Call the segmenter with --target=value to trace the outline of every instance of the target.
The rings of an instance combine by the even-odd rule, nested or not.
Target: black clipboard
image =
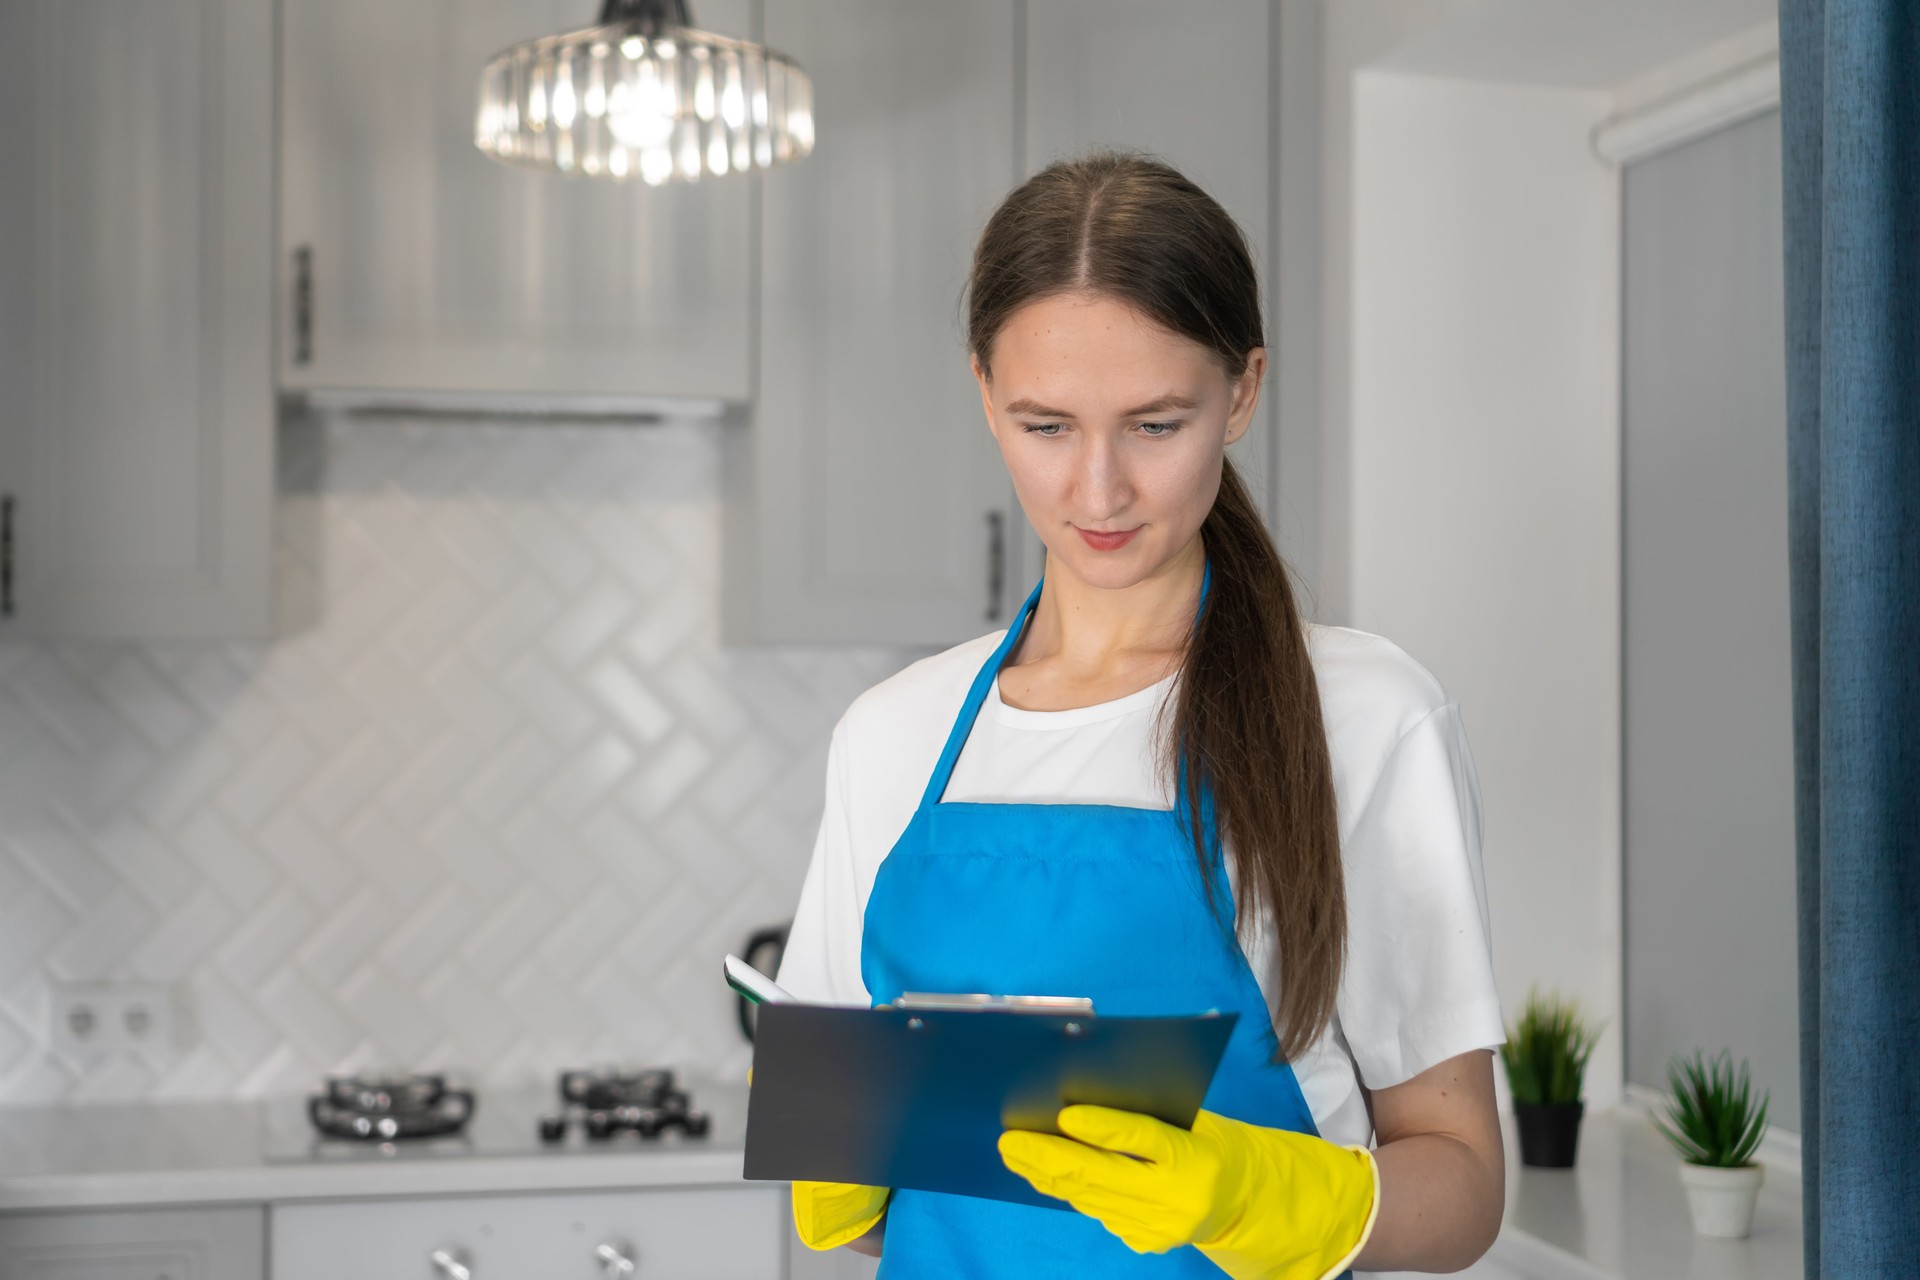
[[[1065,1209],[1067,1203],[1042,1194],[1003,1165],[996,1144],[1004,1128],[1057,1133],[1056,1113],[1070,1103],[1091,1103],[1147,1113],[1184,1129],[1192,1126],[1239,1015],[1231,1011],[1179,1016],[1099,1016],[1018,1010],[862,1008],[785,1002],[758,1006],[743,1176],[750,1180],[809,1180],[921,1189]]]

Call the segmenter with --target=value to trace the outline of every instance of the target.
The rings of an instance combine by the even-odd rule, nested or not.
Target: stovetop
[[[671,1070],[655,1068],[634,1072],[573,1070],[561,1074],[558,1091],[564,1106],[539,1121],[541,1140],[551,1143],[563,1142],[569,1131],[578,1130],[591,1140],[610,1141],[627,1134],[652,1141],[667,1132],[677,1132],[689,1138],[703,1137],[708,1131],[711,1117],[697,1105]]]
[[[324,1136],[315,1128],[310,1097],[272,1099],[265,1110],[264,1157],[271,1163],[296,1163],[511,1157],[591,1153],[673,1152],[738,1147],[744,1139],[745,1091],[697,1074],[674,1073],[670,1081],[682,1100],[648,1108],[644,1118],[634,1110],[661,1100],[658,1080],[644,1081],[637,1097],[630,1088],[615,1098],[587,1086],[608,1080],[605,1072],[574,1073],[572,1102],[563,1096],[564,1082],[508,1087],[473,1087],[472,1113],[458,1132],[383,1141]],[[333,1097],[339,1091],[328,1083],[315,1092]],[[449,1080],[449,1093],[465,1087]],[[377,1101],[370,1114],[381,1114]]]
[[[457,1134],[463,1130],[474,1111],[474,1092],[450,1084],[440,1072],[397,1075],[362,1075],[330,1077],[309,1099],[307,1114],[316,1131],[323,1136],[351,1141],[399,1141]]]

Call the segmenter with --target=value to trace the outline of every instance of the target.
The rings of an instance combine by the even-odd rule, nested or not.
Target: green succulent
[[[1507,1031],[1507,1042],[1499,1047],[1514,1102],[1522,1104],[1572,1103],[1579,1100],[1583,1075],[1603,1020],[1589,1027],[1580,1015],[1576,1001],[1542,997],[1531,989],[1518,1024]]]
[[[1770,1093],[1763,1094],[1756,1107],[1751,1097],[1748,1065],[1743,1059],[1736,1073],[1728,1050],[1724,1049],[1709,1063],[1698,1050],[1690,1062],[1675,1054],[1668,1069],[1671,1095],[1667,1110],[1668,1122],[1652,1112],[1650,1116],[1687,1163],[1715,1167],[1748,1167],[1767,1126],[1766,1114]]]

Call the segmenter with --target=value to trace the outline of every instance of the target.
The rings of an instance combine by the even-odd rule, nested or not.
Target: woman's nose
[[[1076,497],[1089,520],[1104,520],[1124,509],[1132,498],[1132,487],[1118,450],[1113,443],[1094,436],[1082,451],[1077,463],[1075,482]]]

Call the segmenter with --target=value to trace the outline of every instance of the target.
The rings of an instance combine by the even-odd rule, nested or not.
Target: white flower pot
[[[1727,1238],[1741,1238],[1749,1234],[1758,1192],[1764,1179],[1765,1166],[1757,1163],[1736,1167],[1706,1166],[1683,1162],[1680,1166],[1681,1179],[1686,1189],[1695,1230],[1700,1235]]]

